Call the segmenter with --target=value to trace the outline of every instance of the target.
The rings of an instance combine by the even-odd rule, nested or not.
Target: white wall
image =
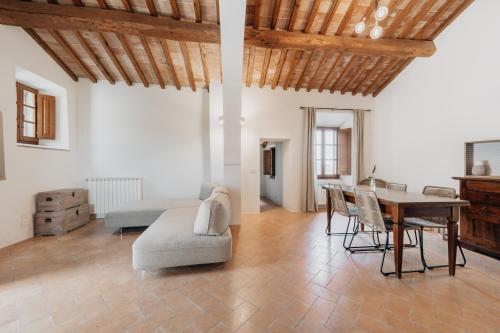
[[[377,163],[377,177],[393,181],[407,183],[409,191],[420,191],[424,185],[429,184],[458,187],[458,182],[450,178],[464,174],[464,141],[500,137],[500,116],[498,92],[500,85],[500,68],[498,61],[500,50],[498,19],[497,14],[500,10],[500,1],[484,0],[475,2],[444,31],[436,41],[437,51],[432,57],[417,59],[406,68],[375,100],[375,110],[370,115],[372,127],[368,131],[368,142],[372,142],[367,148],[368,159],[367,168]]]
[[[271,177],[270,175],[264,175],[262,153],[261,154],[260,172],[261,176],[261,183],[260,196],[267,198],[278,205],[282,205],[283,185],[283,147],[284,143],[278,142],[269,144],[266,148],[267,149],[275,148],[275,177]]]
[[[38,192],[78,185],[78,166],[75,140],[76,120],[76,95],[75,84],[68,76],[22,29],[0,25],[0,44],[9,47],[3,47],[0,53],[0,110],[3,114],[6,176],[6,181],[0,181],[0,248],[33,236],[32,215],[35,210],[34,195]],[[66,89],[68,98],[69,136],[69,151],[22,147],[17,145],[16,118],[17,114],[16,103],[16,66],[20,66]]]
[[[303,106],[353,108],[371,108],[373,104],[373,98],[369,97],[325,93],[288,90],[263,88],[254,87],[243,89],[243,104],[242,115],[245,119],[245,123],[242,129],[242,213],[258,213],[260,209],[260,138],[286,140],[283,147],[283,207],[291,211],[301,211],[301,172],[303,125],[303,113],[298,107]]]
[[[97,84],[83,84],[79,86],[82,101],[79,112],[79,122],[81,147],[82,179],[89,177],[119,177],[136,176],[144,178],[144,198],[198,197],[200,184],[209,177],[208,97],[206,90],[192,91],[186,88],[179,91],[172,87],[163,90],[156,86],[145,88],[139,84],[129,87],[122,83],[112,85],[102,81]]]

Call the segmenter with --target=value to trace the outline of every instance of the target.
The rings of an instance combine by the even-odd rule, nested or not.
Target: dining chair
[[[388,182],[386,188],[388,189],[401,191],[406,192],[407,188],[407,184],[402,184],[398,183]]]
[[[447,219],[443,217],[427,217],[425,218],[413,217],[411,218],[405,218],[405,223],[413,226],[419,228],[420,242],[423,242],[423,232],[424,228],[435,229],[447,229]],[[453,188],[442,187],[436,186],[425,186],[422,193],[425,195],[431,195],[450,198],[456,198],[456,190]],[[422,246],[422,254],[421,254],[424,265],[426,268],[431,269],[442,267],[448,267],[450,264],[442,265],[435,265],[431,266],[426,263],[425,258]],[[466,259],[462,248],[459,242],[457,241],[459,251],[460,251],[463,261],[463,263],[456,265],[464,267],[466,263]]]
[[[385,188],[387,187],[388,182],[384,180],[376,178],[375,179],[375,183],[376,187]],[[371,178],[366,178],[358,182],[358,185],[364,185],[369,186],[371,182]]]
[[[333,232],[329,233],[326,229],[325,232],[328,235],[344,235],[343,246],[347,249],[346,245],[346,241],[347,235],[353,233],[349,233],[349,227],[353,218],[353,231],[356,226],[356,222],[358,214],[357,207],[353,206],[351,207],[347,205],[341,185],[336,184],[332,184],[329,190],[332,203],[332,207],[335,212],[340,214],[348,218],[348,222],[347,227],[345,233],[338,232],[336,233]]]
[[[385,233],[386,237],[384,248],[382,250],[383,254],[380,268],[380,272],[385,276],[396,273],[394,272],[385,272],[383,269],[386,253],[390,249],[389,244],[390,232],[393,232],[394,223],[392,219],[384,218],[380,208],[378,199],[374,191],[355,188],[354,191],[356,203],[358,210],[358,222],[372,228],[377,231]],[[405,273],[417,272],[422,273],[425,271],[424,261],[422,255],[424,250],[420,250],[423,269],[402,271]],[[403,223],[402,226],[405,230],[414,230],[419,228]],[[353,235],[350,242],[349,247],[351,246],[355,235]],[[423,242],[419,242],[421,247],[423,246]]]

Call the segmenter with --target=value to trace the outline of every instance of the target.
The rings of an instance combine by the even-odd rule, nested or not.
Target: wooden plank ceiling
[[[433,41],[473,0],[380,0],[380,4],[389,6],[390,15],[381,24],[384,29],[383,39],[374,42],[369,39],[368,33],[374,22],[374,0],[247,0],[246,33],[243,80],[247,87],[252,85],[276,87],[325,91],[335,91],[377,95],[414,59],[411,53],[383,52],[377,53],[377,48],[385,42],[398,43],[409,49],[419,41]],[[117,81],[125,81],[128,85],[140,83],[147,87],[151,85],[183,87],[189,87],[193,90],[207,87],[211,80],[221,81],[220,45],[207,38],[211,42],[198,42],[170,39],[148,35],[121,33],[112,30],[100,31],[80,31],[76,30],[34,28],[27,25],[13,24],[23,26],[28,34],[74,79],[86,77],[92,81],[106,80],[113,84]],[[167,17],[182,21],[199,23],[202,27],[213,27],[219,23],[218,0],[32,0],[45,6],[65,6],[92,7],[108,11],[124,11],[144,16]],[[345,48],[322,46],[320,38],[318,45],[304,41],[302,47],[294,48],[283,47],[281,43],[300,43],[303,35],[308,38],[311,34],[324,38],[337,36],[340,44],[355,38],[364,43],[355,51]],[[353,35],[354,27],[363,17],[367,18],[367,30],[360,36]],[[275,35],[265,35],[274,31],[281,32],[276,48],[270,40],[276,40]],[[432,53],[419,51],[428,56]]]

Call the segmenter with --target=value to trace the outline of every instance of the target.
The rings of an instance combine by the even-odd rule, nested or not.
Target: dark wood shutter
[[[56,127],[56,122],[55,115],[56,117],[55,106],[55,97],[46,95],[38,94],[37,99],[37,137],[40,139],[50,139],[54,140],[56,137],[55,129]]]
[[[352,128],[346,128],[344,129],[340,129],[338,133],[338,173],[341,175],[351,175],[351,152]]]

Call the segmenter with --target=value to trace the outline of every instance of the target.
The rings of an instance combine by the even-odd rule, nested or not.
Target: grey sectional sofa
[[[211,195],[216,186],[212,184],[202,184],[199,198],[183,199],[149,200],[131,201],[123,207],[107,213],[105,217],[106,227],[114,229],[128,227],[149,226],[134,242],[132,248],[134,269],[141,270],[151,270],[155,269],[180,266],[224,262],[230,260],[232,255],[232,236],[229,228],[223,233],[217,236],[207,235],[198,235],[194,233],[194,225],[200,204]]]

